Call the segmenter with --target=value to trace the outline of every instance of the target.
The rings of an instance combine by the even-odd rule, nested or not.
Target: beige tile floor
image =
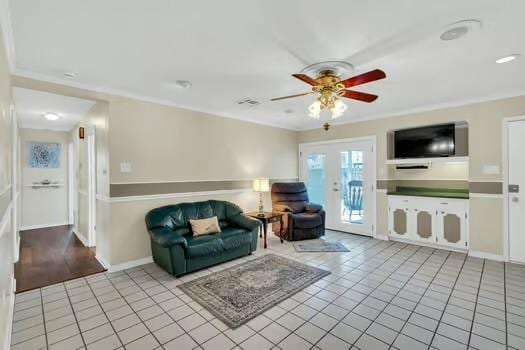
[[[260,248],[253,255],[175,279],[154,264],[150,264],[115,273],[104,273],[74,280],[17,295],[12,336],[12,349],[166,349],[170,350],[199,349],[363,349],[476,349],[480,350],[525,349],[525,267],[468,257],[464,254],[336,232],[328,232],[325,239],[342,242],[352,251],[345,253],[296,253],[292,245],[272,237],[266,250]],[[187,281],[271,252],[328,270],[331,274],[235,330],[230,329],[180,290],[177,286]]]

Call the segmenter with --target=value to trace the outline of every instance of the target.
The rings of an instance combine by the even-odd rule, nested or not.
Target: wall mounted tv
[[[455,155],[455,124],[444,124],[408,129],[394,131],[394,155],[395,159],[414,158],[446,157]]]

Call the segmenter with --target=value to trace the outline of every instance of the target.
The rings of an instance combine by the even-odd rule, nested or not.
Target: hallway
[[[94,249],[85,247],[72,231],[72,226],[58,226],[54,227],[20,231],[20,260],[15,264],[16,292],[18,293],[29,290],[105,271],[104,267],[96,260]]]

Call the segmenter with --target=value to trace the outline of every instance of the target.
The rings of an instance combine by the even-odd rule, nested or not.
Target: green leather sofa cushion
[[[192,237],[187,239],[188,246],[187,247],[187,252],[188,258],[191,258],[203,256],[208,256],[218,254],[224,251],[223,242],[217,234],[199,237]]]
[[[220,235],[223,245],[224,249],[228,250],[230,249],[237,248],[243,245],[250,245],[252,238],[251,234],[247,233],[245,229],[239,228],[225,228]]]

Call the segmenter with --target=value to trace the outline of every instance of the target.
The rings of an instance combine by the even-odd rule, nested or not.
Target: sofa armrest
[[[187,242],[185,238],[179,233],[175,232],[169,228],[163,227],[158,227],[149,230],[149,232],[151,239],[161,246],[167,248],[165,247],[170,247],[177,244],[183,246],[185,249],[187,246]]]
[[[259,228],[262,224],[259,220],[252,218],[242,213],[228,218],[228,220],[237,226],[252,231]]]
[[[289,206],[282,204],[275,204],[273,205],[273,209],[274,211],[283,212],[288,212],[292,213],[293,211],[293,209]]]
[[[307,203],[305,207],[305,211],[311,213],[316,213],[320,212],[323,208],[321,205],[313,203]]]

